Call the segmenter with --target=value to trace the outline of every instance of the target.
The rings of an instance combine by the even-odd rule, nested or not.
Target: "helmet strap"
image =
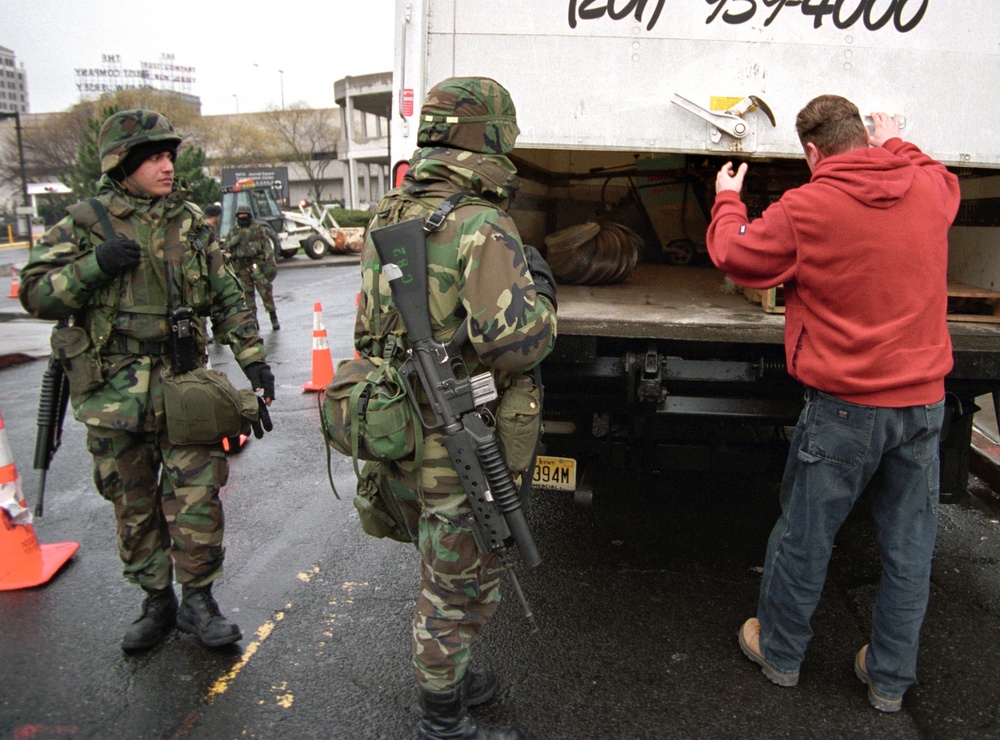
[[[127,190],[138,196],[146,198],[153,199],[152,195],[140,185],[130,176],[126,176],[122,181]]]

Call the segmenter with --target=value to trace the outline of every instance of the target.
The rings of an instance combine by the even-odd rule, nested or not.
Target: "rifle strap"
[[[426,219],[424,229],[427,234],[432,233],[440,228],[449,214],[456,208],[460,201],[468,197],[476,197],[473,193],[459,192],[450,196],[442,202],[434,212]]]
[[[333,493],[338,500],[341,498],[338,493],[333,479],[330,445],[326,443],[326,464],[329,482]],[[319,413],[321,427],[323,431],[324,437],[329,438],[326,416],[323,412],[323,407],[325,394],[320,392],[317,396],[317,406]]]
[[[106,240],[111,238],[117,236],[106,210],[101,202],[96,198],[93,197],[86,200],[100,223],[103,234],[103,238]]]

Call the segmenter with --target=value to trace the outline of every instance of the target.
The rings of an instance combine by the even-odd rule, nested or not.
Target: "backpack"
[[[352,458],[356,475],[361,478],[357,460],[385,463],[411,459],[419,466],[423,451],[423,428],[416,405],[408,396],[408,385],[399,374],[399,363],[390,349],[386,357],[361,357],[341,362],[319,400],[321,428],[329,447]]]

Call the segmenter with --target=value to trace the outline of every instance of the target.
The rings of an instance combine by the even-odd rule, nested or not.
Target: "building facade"
[[[7,48],[0,46],[0,112],[9,113],[15,112],[24,114],[29,112],[29,101],[27,87],[26,74],[23,66],[17,67],[15,52]]]
[[[347,175],[343,181],[345,208],[363,209],[376,204],[390,187],[389,130],[392,95],[392,72],[342,78],[334,83],[334,98],[341,111],[341,129],[337,149],[337,159],[347,165]]]

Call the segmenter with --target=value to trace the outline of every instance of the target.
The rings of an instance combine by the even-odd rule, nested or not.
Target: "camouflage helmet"
[[[115,113],[108,117],[101,128],[98,137],[98,146],[101,159],[101,173],[109,173],[123,162],[129,151],[140,145],[158,142],[172,144],[175,150],[182,140],[165,117],[153,110],[128,110]]]
[[[443,80],[430,89],[421,108],[417,143],[421,146],[444,145],[464,150],[488,154],[505,154],[513,149],[515,141],[520,131],[517,125],[515,107],[508,91],[495,80],[484,77],[456,77]]]
[[[244,203],[239,205],[236,209],[236,214],[237,216],[245,214],[246,215],[252,215],[251,209],[249,205]]]

